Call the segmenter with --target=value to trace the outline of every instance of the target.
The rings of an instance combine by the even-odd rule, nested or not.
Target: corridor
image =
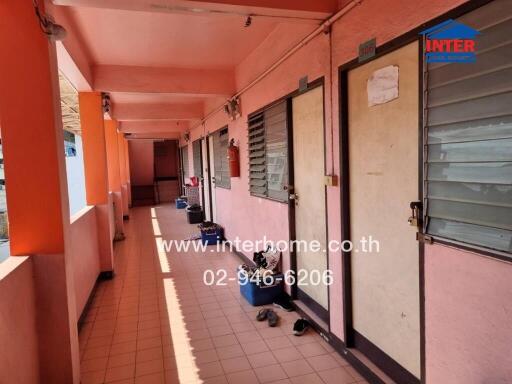
[[[185,214],[170,205],[134,208],[129,221],[125,223],[126,240],[115,244],[116,272],[114,279],[99,283],[87,311],[80,332],[81,372],[82,384],[117,383],[213,383],[217,384],[286,383],[331,383],[344,384],[365,382],[348,363],[312,330],[300,337],[292,336],[293,323],[298,317],[297,313],[275,309],[281,319],[277,328],[269,328],[267,322],[258,322],[254,319],[259,308],[250,306],[240,295],[237,282],[229,279],[236,276],[236,266],[242,262],[235,254],[217,252],[215,246],[210,246],[208,253],[184,252],[159,252],[156,245],[159,240],[186,239],[196,233],[196,226],[187,224]],[[203,271],[225,269],[228,273],[227,286],[206,286],[203,281]]]

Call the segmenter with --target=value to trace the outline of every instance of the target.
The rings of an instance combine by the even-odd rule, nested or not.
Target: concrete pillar
[[[128,220],[129,216],[129,212],[128,189],[128,184],[127,176],[125,147],[124,143],[126,140],[123,133],[118,132],[118,146],[119,158],[120,174],[121,190],[123,206],[123,218]]]
[[[114,236],[110,223],[114,221],[112,205],[109,194],[107,160],[104,123],[101,93],[97,92],[79,92],[79,104],[83,146],[84,156],[84,165],[86,189],[86,195],[87,205],[96,205],[96,211],[98,234],[100,266],[102,272],[111,273],[114,269],[113,247],[112,243]]]
[[[105,120],[105,138],[107,149],[107,157],[108,179],[109,189],[113,196],[114,206],[115,238],[116,241],[124,239],[123,208],[123,204],[121,188],[120,166],[117,129],[117,120]]]
[[[55,45],[49,41],[41,30],[31,1],[0,1],[0,8],[0,85],[0,115],[7,195],[7,206],[10,225],[10,246],[12,256],[30,255],[33,262],[40,375],[39,382],[60,384],[79,383],[80,369],[76,310],[72,263],[73,255],[69,254],[70,222],[65,165],[62,122]]]

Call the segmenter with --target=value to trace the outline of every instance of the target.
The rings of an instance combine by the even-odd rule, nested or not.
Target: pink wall
[[[152,185],[154,176],[154,157],[153,140],[144,140],[129,140],[129,148],[130,170],[131,185],[136,186]]]
[[[34,291],[33,266],[31,258],[25,257],[11,257],[0,263],[0,339],[2,343],[0,350],[0,383],[38,384],[39,380],[38,337],[36,330],[36,315]]]
[[[178,157],[177,150],[178,150],[177,141],[166,141],[161,144],[156,143],[155,145],[160,145],[164,146],[167,152],[165,156],[156,156],[154,160],[155,162],[155,172],[158,177],[174,177],[178,176],[178,165],[177,161]]]
[[[250,196],[248,191],[247,122],[248,114],[297,89],[299,79],[307,75],[310,81],[325,77],[325,127],[327,172],[340,175],[339,162],[338,96],[337,67],[357,57],[359,43],[375,37],[380,45],[449,10],[464,1],[460,0],[436,0],[427,2],[418,0],[392,0],[386,2],[386,12],[382,12],[382,2],[375,0],[366,0],[334,24],[331,38],[333,43],[332,98],[331,102],[331,85],[329,47],[329,36],[322,33],[241,97],[242,117],[232,122],[228,121],[223,112],[216,114],[205,123],[205,127],[199,127],[192,131],[191,142],[206,133],[215,131],[229,123],[229,138],[234,138],[240,146],[241,160],[241,177],[231,179],[231,190],[216,188],[216,194],[218,222],[225,226],[227,238],[232,239],[238,236],[242,239],[257,240],[265,236],[274,240],[288,239],[288,205]],[[241,89],[281,56],[287,48],[283,42],[292,41],[297,42],[314,28],[310,25],[290,24],[281,24],[236,69],[237,89]],[[329,260],[334,278],[330,298],[331,331],[343,340],[342,268],[341,253],[331,253]],[[327,195],[329,240],[341,240],[340,187],[327,187]],[[285,255],[283,268],[289,268],[289,255]]]
[[[231,123],[220,112],[206,122],[205,126],[192,131],[192,141],[229,123],[229,136],[239,142],[241,153],[241,177],[231,179],[231,190],[216,188],[218,220],[226,229],[226,237],[256,240],[265,235],[272,239],[288,239],[288,210],[286,205],[250,196],[248,191],[247,148],[247,114],[297,89],[299,77],[307,75],[310,81],[325,75],[327,169],[339,175],[338,67],[356,57],[359,44],[376,36],[378,45],[385,43],[461,4],[462,0],[442,0],[426,1],[396,0],[386,1],[386,12],[382,12],[382,1],[366,0],[333,26],[332,102],[330,102],[329,56],[328,37],[321,34],[272,73],[241,97],[243,116]],[[426,247],[426,361],[428,383],[507,383],[512,381],[512,358],[509,353],[512,342],[512,279],[512,265],[472,253],[436,245]],[[307,34],[309,26],[281,25],[243,62],[237,67],[236,74],[238,90],[254,78],[284,51],[281,36],[290,34],[299,37]],[[330,289],[331,331],[343,340],[342,283],[342,271],[341,254],[330,254],[330,266],[334,274],[334,283]],[[330,187],[327,192],[329,239],[341,240],[340,187]],[[289,267],[288,255],[285,254],[284,269]]]
[[[95,207],[89,206],[79,212],[71,218],[71,249],[70,253],[73,259],[72,268],[73,266],[77,317],[80,317],[98,277],[100,270],[98,240],[96,214]]]
[[[425,251],[426,300],[425,304],[426,316],[426,358],[427,378],[429,383],[457,384],[508,383],[512,382],[512,356],[511,352],[512,340],[512,264],[484,257],[480,255],[440,245],[427,245]]]

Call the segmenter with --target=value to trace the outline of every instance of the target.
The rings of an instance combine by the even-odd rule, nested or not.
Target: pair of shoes
[[[288,295],[287,295],[283,293],[280,295],[274,300],[273,305],[285,311],[289,312],[294,310],[294,308]]]
[[[278,317],[276,313],[271,309],[267,308],[264,308],[259,311],[256,317],[257,321],[264,321],[266,318],[268,321],[268,323],[270,327],[274,327],[277,325],[278,321]]]
[[[293,328],[293,332],[295,336],[300,336],[304,334],[310,327],[310,323],[306,320],[304,319],[300,319],[296,321]]]

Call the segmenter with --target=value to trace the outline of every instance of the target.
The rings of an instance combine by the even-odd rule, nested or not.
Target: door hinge
[[[429,235],[423,233],[417,232],[416,235],[416,240],[420,242],[425,243],[432,244],[433,242],[433,238]]]

